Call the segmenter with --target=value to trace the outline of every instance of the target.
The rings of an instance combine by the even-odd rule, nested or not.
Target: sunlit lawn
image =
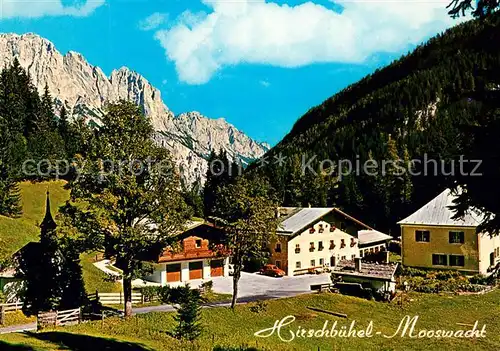
[[[52,214],[55,216],[59,207],[64,204],[69,197],[69,191],[64,189],[65,181],[51,181],[38,183],[24,182],[20,183],[21,201],[23,213],[19,218],[8,218],[0,215],[0,237],[3,248],[6,252],[13,253],[21,248],[30,241],[38,241],[40,232],[39,225],[43,219],[45,212],[46,191],[50,190],[50,195],[52,207]]]
[[[394,303],[389,304],[369,301],[352,297],[326,293],[269,301],[265,312],[257,313],[251,311],[251,304],[239,306],[235,312],[227,308],[203,309],[202,323],[205,329],[201,338],[195,345],[180,342],[167,335],[175,326],[174,313],[153,313],[137,316],[125,321],[118,319],[109,319],[102,322],[93,322],[33,335],[16,334],[0,336],[0,340],[10,343],[30,345],[35,350],[71,349],[71,343],[88,339],[89,345],[94,345],[94,349],[81,347],[77,350],[96,350],[95,344],[113,350],[163,350],[213,350],[216,345],[230,346],[235,347],[244,345],[266,350],[449,350],[500,350],[500,291],[497,290],[485,295],[463,296],[442,296],[427,294],[411,294],[411,300],[402,307]],[[354,319],[359,328],[365,328],[373,319],[374,329],[390,336],[395,332],[400,321],[406,315],[419,315],[418,329],[434,329],[445,328],[454,330],[467,328],[456,323],[472,324],[477,320],[481,324],[486,324],[487,337],[483,339],[415,339],[396,337],[389,340],[379,335],[363,339],[345,339],[333,338],[313,339],[297,338],[289,343],[282,342],[276,335],[266,338],[257,338],[253,335],[256,331],[273,326],[276,320],[293,314],[297,319],[293,325],[295,329],[299,326],[306,328],[321,329],[325,321],[338,321],[339,326],[349,325]],[[347,320],[308,310],[307,306],[345,313],[349,316]],[[286,330],[283,337],[290,337]]]

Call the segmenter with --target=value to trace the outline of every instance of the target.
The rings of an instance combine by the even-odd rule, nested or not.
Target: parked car
[[[285,276],[286,273],[275,265],[270,264],[266,264],[260,271],[260,274],[275,277],[281,277]]]

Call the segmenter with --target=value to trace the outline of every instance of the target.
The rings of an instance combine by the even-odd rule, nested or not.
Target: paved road
[[[238,289],[238,296],[242,298],[251,298],[255,300],[262,299],[271,298],[290,297],[310,292],[310,286],[314,284],[331,283],[330,274],[310,275],[305,275],[293,277],[286,276],[281,278],[277,278],[243,272],[240,279]],[[218,293],[232,294],[232,277],[221,277],[219,278],[213,278],[213,290]]]
[[[312,275],[307,275],[295,277],[288,277],[276,278],[243,272],[239,284],[239,298],[238,300],[241,304],[259,300],[263,300],[286,297],[290,297],[311,292],[310,285],[326,283],[330,282],[330,274]],[[218,277],[212,279],[214,293],[232,294],[232,277]],[[176,310],[170,305],[142,307],[133,309],[134,314],[141,314],[153,312],[170,312]],[[31,324],[12,326],[4,328],[0,328],[0,334],[5,333],[19,332],[36,329],[36,322]],[[203,308],[226,307],[231,304],[227,302],[205,304]],[[190,286],[198,286],[202,281],[193,281]]]
[[[36,322],[27,324],[11,326],[8,327],[0,328],[0,334],[10,333],[27,331],[31,331],[36,330]]]

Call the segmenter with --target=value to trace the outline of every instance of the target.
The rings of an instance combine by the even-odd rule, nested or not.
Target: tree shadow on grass
[[[99,351],[103,350],[136,351],[150,351],[151,349],[137,343],[127,342],[109,338],[104,338],[72,333],[52,331],[53,332],[29,333],[29,336],[41,340],[57,344],[61,347],[67,348],[73,351]]]
[[[259,349],[252,347],[240,346],[242,347],[229,347],[219,346],[215,346],[213,349],[213,351],[259,351]]]
[[[19,344],[12,344],[2,341],[0,341],[0,350],[5,351],[36,351],[32,347]]]

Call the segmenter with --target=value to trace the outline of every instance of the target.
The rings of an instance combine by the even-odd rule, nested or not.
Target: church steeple
[[[41,228],[41,232],[42,236],[48,232],[54,230],[57,226],[52,216],[50,208],[50,201],[49,192],[47,189],[46,202],[46,209],[45,216],[40,226]]]

